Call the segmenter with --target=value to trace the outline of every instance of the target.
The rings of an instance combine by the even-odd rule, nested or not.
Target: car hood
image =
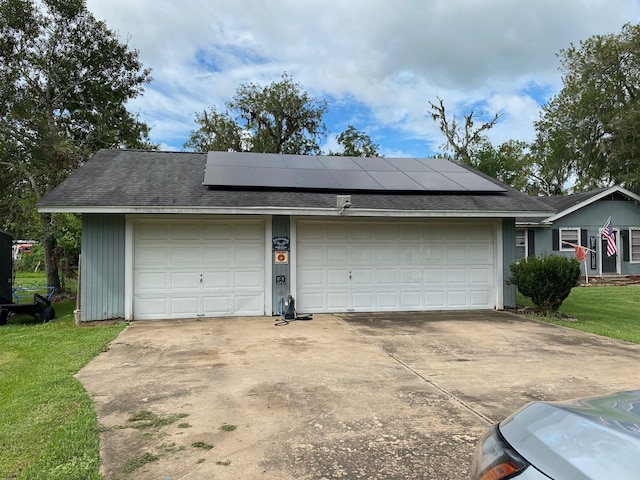
[[[499,425],[500,432],[508,443],[536,468],[548,476],[556,480],[569,479],[576,480],[610,478],[634,478],[640,471],[640,390],[567,402],[534,402],[517,411]]]

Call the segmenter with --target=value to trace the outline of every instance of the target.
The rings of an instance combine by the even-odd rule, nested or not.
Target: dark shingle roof
[[[561,212],[586,201],[608,189],[606,188],[599,189],[562,196],[539,197],[539,199],[555,209],[557,212]]]
[[[109,207],[116,213],[119,208],[154,207],[158,209],[175,207],[247,208],[254,207],[336,209],[336,192],[294,190],[236,189],[210,189],[203,185],[207,153],[169,152],[127,150],[102,150],[40,201],[39,207],[44,210],[68,208],[72,211],[94,210],[98,207]],[[426,193],[392,193],[351,192],[353,209],[424,211],[497,212],[503,216],[552,214],[552,209],[536,198],[525,195],[505,186],[506,192],[478,193],[461,192],[453,193],[440,192]]]

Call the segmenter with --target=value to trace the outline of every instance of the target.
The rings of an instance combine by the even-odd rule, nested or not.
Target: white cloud
[[[221,109],[242,82],[271,83],[286,71],[312,95],[331,99],[333,103],[354,101],[359,111],[351,119],[363,122],[355,127],[368,133],[385,150],[415,155],[401,143],[410,139],[424,139],[426,149],[443,143],[438,129],[428,115],[428,101],[441,97],[450,111],[460,116],[478,104],[488,111],[504,111],[504,118],[491,134],[497,142],[511,138],[530,140],[544,90],[547,97],[560,87],[557,52],[594,34],[619,32],[623,24],[640,20],[640,0],[412,0],[354,0],[347,2],[339,0],[182,0],[87,0],[89,10],[138,50],[145,65],[152,68],[154,80],[143,97],[131,104],[152,127],[152,139],[178,149],[191,131],[195,112],[214,105]],[[375,139],[375,133],[387,129],[398,132],[392,146]],[[531,85],[536,85],[536,95],[531,94]],[[349,110],[341,108],[346,118]]]

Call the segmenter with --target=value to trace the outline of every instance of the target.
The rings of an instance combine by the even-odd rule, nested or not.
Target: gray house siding
[[[516,232],[515,219],[511,218],[502,219],[503,264],[503,277],[504,281],[503,290],[503,302],[505,308],[516,308],[516,289],[514,285],[507,285],[507,281],[511,276],[510,264],[514,263],[516,259],[516,241],[515,243]]]
[[[601,257],[607,254],[601,254],[601,243],[600,230],[610,215],[614,229],[618,231],[618,250],[620,274],[625,275],[635,275],[640,274],[640,263],[629,263],[629,244],[627,236],[629,228],[640,228],[640,208],[632,201],[619,199],[615,200],[604,199],[588,205],[553,222],[553,226],[535,230],[536,255],[549,254],[555,254],[570,257],[575,257],[574,249],[565,245],[566,250],[562,250],[562,245],[557,246],[557,239],[554,243],[555,230],[566,228],[580,228],[580,243],[590,247],[592,238],[595,237],[596,247],[596,253],[592,263],[591,253],[587,253],[587,270],[590,275],[599,274]]]
[[[272,272],[272,283],[273,297],[272,305],[273,315],[277,315],[284,314],[285,307],[284,304],[291,290],[290,279],[291,281],[290,268],[290,262],[284,263],[275,263],[276,242],[274,241],[272,256],[273,267]],[[285,239],[290,241],[290,216],[274,216],[272,219],[272,231],[273,239],[280,241]]]
[[[125,313],[125,220],[124,215],[86,214],[82,216],[82,256],[80,292],[81,300],[81,321],[105,320],[115,318],[123,318]]]

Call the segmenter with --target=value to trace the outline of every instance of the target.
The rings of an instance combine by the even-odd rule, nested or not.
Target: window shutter
[[[627,229],[623,229],[625,230],[620,230],[620,234],[622,238],[623,261],[627,261],[626,262],[630,261],[630,245],[629,241],[630,237],[630,231]]]
[[[528,257],[534,257],[535,255],[535,231],[532,229],[528,229],[527,232],[527,245],[528,249],[527,254]]]
[[[581,229],[580,242],[581,245],[584,246],[588,247],[588,233],[586,229]]]
[[[559,230],[557,229],[552,229],[552,250],[557,251],[559,250]]]

